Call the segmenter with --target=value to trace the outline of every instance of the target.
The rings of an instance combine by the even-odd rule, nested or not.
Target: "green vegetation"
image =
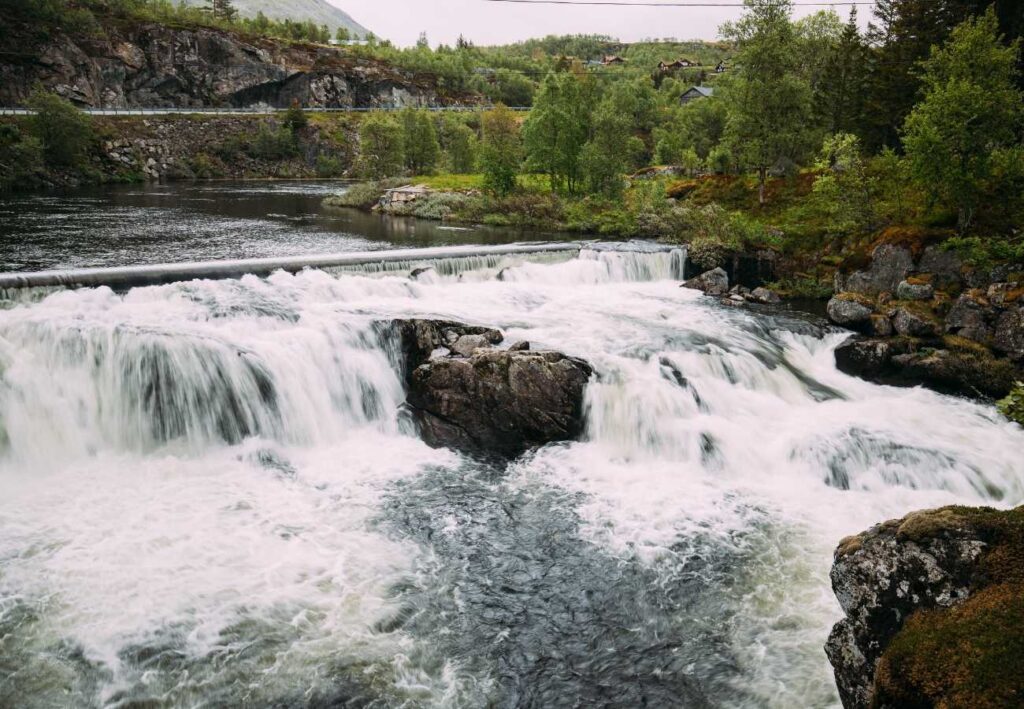
[[[55,167],[70,168],[82,167],[88,159],[88,151],[95,138],[89,116],[81,112],[68,101],[53,94],[36,91],[27,102],[28,107],[37,112],[30,120],[31,133],[41,142],[47,163]]]
[[[402,125],[392,116],[384,114],[377,114],[366,117],[359,129],[360,153],[356,169],[361,178],[379,179],[399,174],[404,166],[405,156]]]
[[[999,402],[998,407],[1002,414],[1008,418],[1024,426],[1024,383],[1018,382],[1012,392],[1006,398]]]
[[[890,644],[879,662],[875,680],[874,705],[909,707],[938,706],[993,709],[1018,705],[1024,690],[1024,675],[1014,669],[1024,652],[1024,507],[1005,512],[987,508],[952,507],[909,515],[898,530],[898,537],[915,541],[968,529],[970,538],[980,538],[985,544],[969,599],[956,607],[914,613]]]
[[[480,154],[480,163],[483,174],[483,183],[486,189],[500,196],[506,195],[516,189],[521,160],[520,129],[516,116],[505,106],[501,105],[485,113],[482,119],[482,144]]]

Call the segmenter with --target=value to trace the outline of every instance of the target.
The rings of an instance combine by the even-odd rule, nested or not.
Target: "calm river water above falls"
[[[836,707],[839,703],[822,645],[839,611],[827,582],[832,550],[841,537],[916,508],[959,502],[1003,506],[1024,502],[1024,433],[987,407],[929,392],[876,386],[838,373],[832,352],[845,336],[790,314],[727,308],[678,284],[678,254],[584,250],[577,259],[448,265],[455,274],[413,281],[404,273],[334,275],[322,272],[141,288],[120,294],[103,288],[66,292],[0,312],[0,707]],[[426,447],[409,431],[399,408],[404,397],[391,344],[374,323],[398,316],[441,317],[502,327],[509,342],[522,339],[587,358],[597,372],[588,390],[585,440],[546,447],[505,466]],[[88,210],[62,200],[6,216],[4,229],[28,219],[43,236],[51,225],[93,214],[70,255],[40,237],[4,245],[3,262],[18,266],[121,263],[136,245],[156,262],[222,254],[190,231],[168,244],[165,207],[122,206],[116,191]],[[225,255],[267,255],[278,245],[314,244],[306,227],[281,227],[278,240],[254,237],[274,218],[253,219],[254,227],[238,227]],[[224,224],[225,209],[174,207],[183,224]],[[343,236],[362,249],[381,235]],[[93,227],[110,252],[88,242]]]

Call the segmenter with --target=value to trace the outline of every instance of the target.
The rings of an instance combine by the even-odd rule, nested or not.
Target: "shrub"
[[[364,209],[368,209],[377,204],[386,190],[399,185],[401,181],[391,180],[356,183],[342,193],[327,198],[323,201],[326,206],[339,207],[352,207]]]
[[[285,125],[275,129],[263,124],[245,150],[251,157],[266,160],[281,160],[296,157],[299,152],[298,142],[291,130]]]
[[[998,407],[1001,413],[1009,419],[1019,424],[1024,425],[1024,383],[1018,382],[1012,392],[1004,399],[998,403]]]
[[[220,166],[206,153],[199,153],[194,156],[190,162],[190,166],[197,179],[210,179],[222,177],[224,173]]]
[[[342,160],[335,156],[321,154],[316,157],[316,172],[319,177],[337,177],[342,175],[345,171],[345,166]]]
[[[31,132],[41,143],[47,163],[53,166],[74,168],[83,166],[88,158],[88,152],[95,139],[91,120],[88,115],[78,110],[71,102],[54,94],[38,90],[31,95],[26,105],[37,113],[30,120]]]
[[[402,126],[391,116],[374,114],[367,117],[362,123],[359,131],[360,153],[356,168],[359,175],[365,178],[377,180],[397,175],[402,172],[404,160],[404,138]]]
[[[16,125],[2,124],[0,128],[0,191],[6,191],[17,187],[34,186],[38,181],[44,166],[43,150],[40,141],[34,137],[23,134]]]
[[[309,117],[296,100],[291,105],[285,114],[284,123],[293,134],[307,127],[309,123]]]

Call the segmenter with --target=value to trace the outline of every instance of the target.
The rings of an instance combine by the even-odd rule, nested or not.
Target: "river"
[[[320,271],[155,286],[118,293],[102,288],[62,292],[0,313],[0,707],[839,707],[823,643],[840,612],[827,580],[832,552],[840,538],[911,510],[954,503],[1008,506],[1024,502],[1024,433],[987,406],[922,390],[880,387],[839,373],[832,353],[846,335],[793,312],[728,307],[679,285],[677,254],[625,245],[535,261],[452,263],[414,281],[407,272],[330,274]],[[586,358],[597,371],[587,391],[587,429],[581,441],[547,446],[506,465],[428,448],[416,438],[401,411],[403,393],[394,351],[377,323],[401,316],[439,317],[501,327],[508,337]],[[34,197],[58,200],[18,216],[46,234],[46,212],[79,224],[82,246],[60,252],[40,239],[5,245],[4,262],[20,267],[122,264],[131,241],[144,259],[280,254],[279,249],[380,248],[381,232],[295,226],[259,235],[271,218],[237,217],[210,207],[173,207],[117,189],[98,197]],[[279,198],[291,188],[312,222],[363,218],[316,212],[317,188],[267,184]],[[162,232],[174,220],[208,229],[205,239],[184,228],[175,246]],[[259,223],[217,241],[217,226],[237,218]],[[461,244],[499,236],[456,231]],[[88,243],[89,221],[107,246]],[[76,209],[77,199],[102,200]]]

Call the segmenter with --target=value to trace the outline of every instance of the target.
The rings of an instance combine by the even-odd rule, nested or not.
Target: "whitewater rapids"
[[[731,308],[680,286],[680,252],[585,250],[578,257],[438,263],[428,272],[330,273],[318,271],[139,288],[120,294],[104,288],[59,292],[0,310],[0,707],[285,707],[330,706],[412,707],[837,707],[838,699],[822,645],[839,612],[827,582],[832,551],[842,537],[915,509],[955,503],[1008,507],[1024,502],[1024,432],[986,406],[917,389],[882,388],[844,375],[834,367],[833,350],[846,336],[790,314]],[[397,351],[380,322],[415,315],[501,327],[508,342],[523,340],[585,358],[597,371],[587,392],[585,440],[546,447],[503,467],[428,448],[416,439],[403,414]]]

